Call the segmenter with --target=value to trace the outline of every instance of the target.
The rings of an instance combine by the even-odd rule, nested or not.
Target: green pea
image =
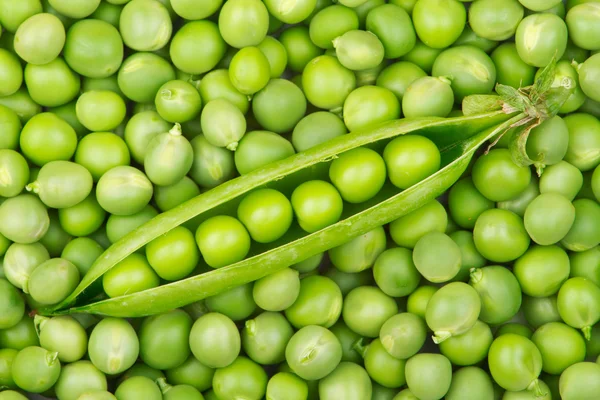
[[[350,132],[356,131],[383,122],[393,120],[399,118],[401,111],[401,107],[399,102],[395,95],[390,90],[376,86],[367,85],[358,88],[352,91],[345,100],[343,105],[344,113],[344,121]]]
[[[15,326],[22,319],[25,310],[24,302],[17,290],[5,279],[0,279],[0,295],[2,299],[2,316],[0,319],[0,329],[7,329]]]
[[[199,195],[200,194],[200,190],[194,181],[190,178],[186,176],[181,181],[169,186],[155,186],[154,191],[154,199],[158,207],[162,211],[167,211]]]
[[[487,372],[477,367],[465,367],[459,369],[452,374],[452,381],[449,389],[444,399],[451,400],[475,400],[487,398],[493,398],[494,390],[492,380]]]
[[[485,0],[469,9],[469,23],[474,32],[480,36],[491,40],[500,41],[508,39],[514,35],[521,20],[524,14],[523,6],[517,0],[511,1],[496,2],[492,0]]]
[[[422,318],[412,313],[402,313],[391,317],[382,325],[379,335],[381,345],[392,357],[402,360],[407,359],[419,352],[425,343],[427,332],[426,326]]]
[[[469,283],[479,294],[481,301],[481,311],[479,317],[480,320],[489,324],[495,325],[507,322],[513,318],[519,310],[521,305],[521,289],[518,281],[511,271],[502,266],[489,266],[471,270],[471,278]]]
[[[240,48],[258,45],[265,37],[269,26],[268,21],[269,15],[266,5],[257,0],[235,0],[232,2],[225,2],[220,12],[218,24],[221,35],[227,44],[233,47]]]
[[[151,206],[145,206],[142,210],[134,214],[121,216],[122,215],[110,215],[107,221],[106,228],[106,233],[110,242],[113,243],[117,241],[140,226],[147,222],[159,213]]]
[[[405,360],[392,357],[385,349],[380,339],[375,339],[367,346],[364,352],[364,360],[365,368],[370,377],[376,382],[388,388],[398,388],[402,386],[406,383],[405,376]]]
[[[320,230],[339,221],[341,217],[343,206],[343,202],[339,193],[334,186],[324,181],[316,180],[301,183],[293,192],[291,198],[291,202],[299,224],[304,230],[310,233]],[[239,153],[239,149],[236,153],[236,160]]]
[[[4,257],[4,263],[3,268],[7,280],[19,289],[27,288],[27,283],[29,279],[31,272],[39,265],[50,258],[49,254],[45,247],[39,243],[24,244],[12,243],[8,249]]]
[[[292,373],[284,372],[279,372],[269,379],[266,390],[266,395],[268,399],[279,400],[287,399],[290,400],[300,400],[308,398],[308,387],[306,382]]]
[[[73,362],[82,358],[86,354],[88,336],[84,329],[78,321],[69,316],[60,316],[52,318],[48,318],[36,316],[36,323],[39,336],[40,344],[43,348],[53,352],[58,352],[58,357],[61,362]]]
[[[571,228],[561,242],[561,244],[571,251],[584,251],[592,248],[600,243],[600,231],[596,222],[600,219],[600,206],[592,200],[586,199],[579,199],[572,202],[575,209],[575,218]]]
[[[384,150],[383,155],[386,165],[390,181],[397,187],[401,189],[405,189],[417,183],[438,171],[440,167],[441,158],[439,150],[435,144],[429,139],[423,136],[411,135],[397,137],[387,144]],[[415,247],[413,245],[405,247]]]
[[[522,336],[510,333],[500,336],[495,339],[490,348],[488,358],[488,362],[491,374],[493,378],[502,388],[512,391],[520,391],[525,389],[534,390],[539,394],[539,388],[538,377],[542,368],[542,357],[540,352],[532,341]]]
[[[15,357],[18,353],[18,351],[14,349],[4,348],[6,349],[0,349],[0,383],[5,389],[16,389],[16,385],[12,377],[11,370],[12,364]]]
[[[556,164],[562,160],[566,153],[569,140],[569,135],[567,126],[561,118],[556,116],[544,122],[539,126],[535,128],[531,131],[527,141],[527,153],[530,158],[536,162],[536,165],[541,165],[543,166]]]
[[[561,375],[559,383],[560,393],[561,398],[566,400],[597,396],[596,395],[600,392],[600,387],[598,379],[600,376],[600,364],[589,362],[580,362],[570,366]]]
[[[219,147],[225,147],[230,150],[235,151],[241,138],[243,137],[246,131],[246,121],[244,115],[235,105],[224,99],[219,98],[211,101],[205,105],[200,119],[204,137],[213,145]]]
[[[204,301],[209,310],[214,312],[218,312],[225,315],[235,321],[245,320],[256,311],[256,304],[253,299],[252,288],[253,290],[252,284],[246,284],[237,286],[213,296],[209,297]]]
[[[320,381],[318,385],[319,398],[323,400],[333,400],[341,397],[345,399],[371,399],[372,391],[372,384],[368,374],[362,367],[356,364],[348,362],[341,362],[330,375]]]
[[[250,236],[244,226],[237,219],[227,216],[217,216],[204,221],[198,228],[195,235],[201,253],[208,265],[214,268],[218,268],[243,260],[246,256],[250,248]]]
[[[598,274],[598,269],[600,266],[600,247],[596,246],[588,250],[580,252],[573,252],[569,254],[570,266],[570,277],[582,277],[587,279],[598,285],[600,284],[600,274]],[[5,255],[5,271],[7,259]]]
[[[596,25],[598,21],[598,16],[599,10],[596,4],[592,2],[575,5],[577,6],[570,8],[566,18],[567,25],[569,30],[569,35],[571,39],[578,46],[584,49],[591,50],[596,50],[600,49],[600,44],[593,38],[597,34]]]
[[[146,245],[146,256],[148,261],[159,277],[166,280],[171,281],[182,279],[189,275],[194,269],[198,263],[199,259],[199,252],[195,242],[193,233],[185,227],[179,226],[152,241]]]
[[[253,115],[261,126],[267,130],[278,133],[284,133],[292,130],[296,124],[304,115],[306,111],[306,100],[301,90],[291,82],[283,79],[272,79],[264,88],[254,95],[252,105]]]
[[[252,131],[244,135],[235,152],[235,166],[239,173],[243,175],[253,171],[270,163],[284,159],[294,154],[294,150],[292,145],[289,141],[273,132],[265,131]]]
[[[342,294],[340,289],[334,281],[329,278],[322,276],[310,276],[300,280],[300,290],[295,302],[285,310],[286,317],[294,327],[299,328],[310,325],[319,325],[327,328],[332,326],[338,319],[342,311]]]
[[[596,154],[595,150],[599,148],[600,128],[600,122],[591,115],[580,113],[572,114],[564,118],[564,120],[569,130],[569,144],[565,160],[582,171],[587,171],[596,167],[600,161],[600,155]]]
[[[42,5],[39,0],[28,0],[21,2],[15,3],[7,0],[0,2],[3,12],[0,16],[0,22],[6,31],[14,33],[22,22],[31,16],[43,12]]]
[[[168,312],[148,317],[144,320],[139,330],[140,356],[143,362],[153,368],[163,370],[174,368],[184,363],[190,355],[190,346],[188,339],[192,325],[192,320],[186,312],[177,309]]]
[[[360,203],[368,200],[375,196],[384,185],[386,176],[385,165],[383,158],[372,149],[361,147],[343,153],[337,158],[332,163],[329,170],[330,179],[339,191],[344,200],[351,203]]]
[[[21,123],[16,113],[8,107],[0,104],[0,123],[3,127],[3,134],[0,140],[0,149],[16,149],[19,143],[19,136],[21,132]]]
[[[78,95],[80,87],[80,77],[70,69],[62,58],[59,57],[48,63],[43,65],[28,64],[25,68],[24,74],[26,83],[29,93],[34,101],[39,104],[48,107],[52,107],[64,105],[72,100]]]
[[[431,73],[434,62],[438,56],[442,51],[441,49],[431,48],[418,40],[413,48],[413,49],[403,56],[401,57],[401,61],[405,62],[409,62],[416,65],[422,70],[427,73]]]
[[[137,253],[134,253],[124,259],[117,264],[103,275],[102,282],[104,290],[109,297],[116,297],[137,292],[156,287],[159,285],[159,278],[149,264],[145,257]]]
[[[555,193],[560,194],[572,201],[583,186],[583,176],[580,170],[571,164],[565,161],[560,161],[560,162],[544,169],[543,175],[540,177],[539,186],[539,191],[542,193]]]
[[[18,91],[8,96],[0,97],[0,105],[9,109],[17,115],[22,124],[26,123],[37,114],[41,112],[41,106],[34,102],[25,87],[21,87]],[[10,135],[9,138],[14,140]]]
[[[417,289],[421,280],[421,276],[414,264],[411,251],[403,248],[392,248],[382,252],[376,259],[373,268],[373,275],[378,287],[386,294],[393,297],[403,297],[409,295]]]
[[[576,363],[584,361],[586,354],[586,347],[584,338],[576,330],[565,324],[557,322],[551,322],[541,326],[536,330],[531,339],[540,351],[543,362],[543,370],[548,373],[559,375],[568,367]]]
[[[135,376],[124,381],[118,386],[115,392],[117,399],[136,399],[159,400],[164,398],[157,384],[150,379],[143,376]]]
[[[496,207],[513,212],[522,218],[525,214],[527,207],[533,200],[539,196],[540,192],[540,185],[538,180],[535,175],[532,175],[528,186],[518,196],[512,199],[496,203]],[[548,173],[547,168],[544,172],[544,176]]]
[[[107,90],[112,91],[121,96],[124,96],[119,87],[118,84],[117,74],[116,73],[107,77],[98,78],[94,78],[84,77],[81,86],[83,92],[91,91],[96,90]]]
[[[327,110],[337,110],[344,105],[345,100],[348,96],[356,87],[356,78],[353,72],[342,65],[336,57],[329,56],[325,55],[314,58],[307,64],[302,74],[302,85],[305,96],[310,103],[319,108]]]
[[[101,20],[110,24],[118,29],[120,16],[123,7],[118,2],[114,4],[110,2],[101,2],[96,9],[90,16],[92,19]]]
[[[534,14],[526,17],[522,20],[517,28],[516,33],[515,40],[518,53],[522,60],[531,65],[538,67],[544,67],[551,61],[552,57],[561,58],[566,48],[567,40],[567,26],[563,20],[555,15],[544,13],[546,14]],[[538,38],[543,36],[544,40],[538,40]]]
[[[47,209],[41,201],[35,196],[26,194],[22,194],[8,199],[0,205],[0,234],[12,241],[17,243],[26,244],[37,242],[45,235],[48,230],[50,222]]]
[[[561,322],[561,317],[558,311],[557,299],[556,295],[540,298],[525,296],[523,298],[522,310],[525,318],[528,324],[535,329],[546,323],[553,322]]]
[[[217,370],[214,377],[213,388],[218,398],[238,398],[259,399],[265,395],[268,380],[266,372],[257,364],[245,357],[238,357],[233,363],[223,368]]]
[[[385,250],[386,244],[386,237],[383,228],[379,227],[351,240],[346,243],[329,250],[328,254],[334,266],[342,272],[351,273],[356,273],[371,267],[379,255]]]
[[[441,399],[448,391],[451,385],[452,373],[451,365],[448,359],[442,355],[436,354],[421,353],[414,356],[407,361],[405,370],[407,385],[411,392],[420,399]]]
[[[302,118],[294,127],[291,139],[293,145],[297,152],[301,152],[326,142],[336,137],[346,134],[347,130],[342,120],[336,115],[332,113],[324,111],[317,111]]]
[[[423,2],[415,4],[412,14],[416,32],[420,40],[428,46],[435,48],[444,48],[450,46],[460,35],[465,27],[466,19],[466,11],[463,5],[454,0],[446,0],[442,1],[432,0],[427,0]]]
[[[92,391],[87,391],[81,394],[77,399],[78,400],[116,400],[116,398],[111,392],[107,391],[94,390]],[[101,3],[104,4],[109,4],[107,3]]]
[[[144,376],[156,382],[159,379],[166,376],[160,371],[150,367],[145,364],[141,363],[136,363],[123,374],[120,377],[118,383],[119,384],[126,380],[136,376]]]
[[[398,246],[409,248],[414,248],[419,239],[429,232],[445,232],[448,221],[446,210],[436,199],[430,202],[390,223],[390,233],[393,240]]]
[[[173,63],[178,70],[192,74],[202,74],[207,72],[214,68],[225,54],[227,45],[219,33],[219,27],[214,22],[206,20],[201,21],[191,21],[182,26],[173,37],[170,47],[170,56]]]
[[[157,92],[163,84],[176,78],[174,69],[169,62],[159,56],[152,53],[139,52],[131,55],[124,60],[120,68],[117,76],[119,88],[128,99],[141,103],[149,103],[154,101]],[[154,0],[136,0],[143,2],[150,2],[157,3]]]
[[[392,91],[401,102],[407,89],[412,83],[420,78],[425,77],[426,73],[417,65],[406,61],[400,61],[386,67],[378,76],[376,81],[376,85],[386,88]]]
[[[574,277],[566,281],[561,287],[558,293],[557,301],[558,311],[563,321],[572,327],[582,330],[585,338],[589,340],[591,332],[591,326],[595,324],[600,318],[600,311],[598,307],[600,296],[600,288],[587,279],[579,277]]]
[[[69,261],[59,258],[54,258],[44,262],[34,269],[27,284],[28,286],[28,291],[36,302],[47,305],[57,304],[66,298],[75,288],[79,284],[80,277],[78,269]]]
[[[156,95],[155,102],[156,108],[160,116],[166,121],[183,123],[192,120],[199,114],[201,107],[201,99],[200,95],[194,86],[187,82],[176,80],[168,82],[161,86]]]
[[[279,40],[286,50],[288,67],[295,72],[301,72],[311,60],[323,54],[323,50],[313,43],[310,37],[309,28],[301,25],[297,25],[284,30],[280,35]]]
[[[80,395],[91,390],[107,390],[107,381],[105,375],[100,371],[89,361],[77,361],[77,362],[66,365],[61,369],[61,374],[54,388],[57,395],[60,399],[71,400],[77,400]]]
[[[352,70],[362,70],[372,68],[380,64],[383,60],[385,50],[383,45],[377,36],[373,33],[368,31],[354,30],[350,30],[333,40],[333,46],[336,51],[336,55],[341,64],[345,67]]]
[[[398,307],[395,301],[384,293],[378,288],[370,286],[362,286],[352,290],[346,297],[343,304],[342,314],[345,323],[355,332],[363,336],[373,338],[378,337],[382,326],[389,318],[398,313]]]
[[[30,119],[27,124],[23,127],[20,138],[20,145],[22,153],[31,161],[36,165],[41,166],[51,161],[60,160],[69,160],[75,152],[77,141],[76,133],[70,125],[62,119],[51,113],[41,113]]]
[[[246,321],[241,333],[242,347],[247,355],[254,361],[263,365],[270,365],[285,361],[285,350],[288,343],[294,332],[291,326],[282,314],[271,312],[264,312],[255,318]]]
[[[10,349],[21,350],[30,346],[38,346],[40,345],[33,319],[26,315],[20,314],[19,321],[14,325],[8,328],[0,329],[0,347]],[[8,318],[12,317],[14,318],[16,314],[12,314],[8,312],[6,314]],[[2,322],[6,325],[7,320],[6,319]]]
[[[491,58],[495,65],[498,83],[518,88],[529,86],[534,82],[535,68],[526,63],[520,58],[515,43],[503,43],[492,52]]]
[[[524,226],[523,221],[519,216],[510,211],[501,209],[490,209],[482,213],[478,218],[475,225],[473,233],[474,241],[477,249],[482,256],[491,261],[498,262],[505,262],[514,260],[521,256],[528,248],[530,243],[530,239]]]
[[[458,245],[461,253],[461,265],[459,271],[452,280],[455,281],[467,281],[469,278],[470,270],[473,268],[480,268],[485,265],[486,261],[477,250],[473,238],[472,232],[459,230],[454,232],[449,235],[452,240]]]
[[[500,326],[497,330],[495,334],[496,337],[500,336],[504,334],[511,333],[523,336],[529,339],[531,339],[533,332],[528,326],[520,323],[507,323]]]
[[[192,139],[191,144],[193,149],[194,157],[191,169],[189,173],[193,180],[201,187],[210,188],[218,185],[232,178],[235,172],[234,159],[234,154],[229,150],[212,145],[208,141],[202,134]]]
[[[148,203],[152,197],[153,189],[152,185],[148,178],[139,170],[133,167],[127,166],[117,166],[106,172],[99,180],[96,189],[97,200],[104,210],[112,214],[125,216],[135,214],[143,209]]]
[[[9,149],[0,149],[0,169],[1,173],[0,182],[0,195],[7,198],[17,196],[22,192],[29,180],[30,171],[25,159],[19,152]]]
[[[300,292],[300,280],[298,276],[298,271],[287,268],[262,278],[255,282],[253,289],[253,299],[259,307],[267,311],[283,311],[290,307],[296,300]]]
[[[415,267],[424,278],[431,282],[437,283],[446,282],[455,277],[460,270],[462,258],[462,255],[459,247],[450,237],[443,233],[439,232],[429,232],[419,239],[414,248],[413,255],[413,259]]]
[[[333,40],[338,37],[351,30],[359,29],[359,21],[356,10],[342,5],[337,4],[328,6],[316,14],[311,20],[309,26],[309,32],[311,41],[316,45],[324,49],[333,49]]]
[[[482,361],[487,355],[493,340],[493,336],[490,327],[485,323],[478,320],[471,329],[462,334],[448,338],[439,344],[441,353],[449,359],[453,364],[462,366],[475,365]]]
[[[124,120],[126,113],[126,106],[124,101],[121,96],[111,91],[91,91],[83,93],[77,101],[76,108],[77,117],[86,128],[92,131],[109,131],[115,128]]]
[[[362,357],[357,350],[355,345],[359,339],[361,339],[360,335],[352,331],[343,321],[340,320],[328,329],[336,336],[340,343],[342,347],[342,361],[348,361],[356,363],[362,362]]]
[[[300,329],[292,336],[287,345],[285,352],[285,357],[287,362],[293,371],[300,377],[307,380],[315,380],[323,378],[333,371],[340,362],[342,355],[342,351],[341,344],[333,333],[327,329],[319,326],[310,325]]]
[[[31,346],[20,351],[14,358],[12,364],[12,374],[15,384],[22,389],[34,393],[41,393],[51,388],[57,381],[61,372],[61,366],[59,360],[57,359],[58,353],[49,351],[40,347],[35,346]]]
[[[139,164],[143,164],[143,162],[148,144],[156,135],[163,133],[169,130],[171,125],[160,117],[158,113],[154,111],[146,111],[136,114],[131,117],[127,123],[124,135],[124,139],[131,153],[131,157]]]
[[[189,337],[189,345],[194,356],[204,365],[210,368],[222,368],[227,366],[234,362],[240,353],[241,343],[240,335],[233,321],[224,315],[217,313],[209,313],[202,316],[194,322]]]
[[[522,292],[529,296],[540,297],[546,297],[557,293],[559,289],[569,276],[570,268],[569,258],[566,252],[562,249],[556,246],[536,246],[531,248],[515,262],[513,269],[515,275],[519,282]]]
[[[64,230],[59,220],[58,214],[56,210],[51,210],[50,214],[50,223],[49,228],[45,235],[40,239],[40,243],[46,248],[52,257],[58,257],[66,245],[72,238],[72,236]]]
[[[452,47],[463,46],[467,45],[475,47],[485,52],[485,53],[489,53],[497,47],[499,43],[496,41],[485,38],[475,33],[471,27],[467,25],[459,37],[452,45]]]
[[[41,169],[36,180],[27,186],[27,190],[38,194],[43,203],[48,207],[57,208],[66,208],[74,206],[84,200],[91,192],[93,184],[92,176],[86,168],[76,163],[58,160],[60,161],[52,161],[44,165]]]
[[[268,59],[258,47],[246,47],[237,52],[233,57],[229,69],[229,76],[232,83],[241,94],[251,95],[263,89],[268,83],[271,75],[270,66]]]
[[[87,135],[82,138],[79,143],[75,155],[75,161],[86,168],[92,175],[94,181],[98,181],[103,174],[109,170],[117,166],[126,165],[130,165],[130,155],[129,150],[125,141],[117,135],[109,132],[95,132]]]
[[[127,321],[121,319],[111,318],[105,318],[96,325],[92,331],[90,338],[88,351],[92,362],[99,370],[107,374],[112,375],[123,372],[132,366],[135,362],[139,353],[139,343],[135,331]]]
[[[212,386],[212,381],[215,371],[214,369],[207,367],[201,363],[192,355],[184,362],[184,363],[176,367],[167,370],[165,373],[167,380],[173,384],[180,385],[189,385],[194,387],[200,391],[204,391]]]
[[[151,0],[132,0],[126,4],[121,13],[120,20],[120,30],[124,43],[130,48],[139,51],[152,51],[160,49],[166,45],[171,37],[172,29],[171,19],[168,10],[160,2]],[[140,25],[135,23],[140,18],[144,18],[144,24]]]
[[[199,90],[201,95],[203,104],[206,104],[212,100],[219,98],[222,98],[237,106],[244,115],[249,110],[249,101],[248,96],[242,94],[234,87],[229,77],[228,69],[218,69],[210,72],[202,78]]]
[[[404,93],[402,100],[402,110],[406,118],[421,117],[433,117],[431,116],[446,117],[450,112],[454,104],[454,94],[452,90],[450,80],[443,77],[436,78],[432,77],[421,77],[410,84]]]
[[[385,50],[385,58],[392,59],[400,57],[406,54],[415,46],[416,40],[416,34],[409,15],[404,9],[394,4],[387,5],[383,4],[383,6],[376,6],[372,11],[367,14],[366,21],[366,29],[376,35],[381,41]]]
[[[31,16],[21,23],[16,31],[14,41],[14,48],[16,53],[24,60],[29,63],[39,65],[48,63],[55,59],[61,52],[65,43],[65,29],[62,23],[56,16],[46,13],[40,13]]]

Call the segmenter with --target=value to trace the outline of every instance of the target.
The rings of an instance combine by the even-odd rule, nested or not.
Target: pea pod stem
[[[79,312],[121,317],[133,317],[150,315],[181,307],[229,289],[258,279],[343,243],[378,226],[386,224],[432,200],[444,193],[464,172],[477,148],[525,116],[521,114],[511,116],[496,112],[491,114],[450,119],[434,118],[395,121],[367,131],[352,133],[230,181],[211,190],[173,209],[158,216],[111,246],[96,262],[77,288],[65,301],[54,308],[39,310],[43,315],[59,315]],[[211,210],[255,188],[285,177],[350,149],[407,133],[417,133],[434,139],[442,151],[445,167],[421,182],[401,192],[386,193],[387,197],[324,229],[301,237],[231,265],[199,275],[144,291],[74,307],[73,303],[92,283],[115,264],[153,239],[194,217]]]

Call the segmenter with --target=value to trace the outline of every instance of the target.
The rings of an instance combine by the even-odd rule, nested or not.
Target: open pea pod
[[[351,133],[229,181],[190,200],[158,216],[116,242],[100,256],[75,290],[66,300],[51,308],[37,310],[39,314],[50,315],[74,313],[89,313],[120,317],[137,317],[154,314],[180,307],[216,294],[233,287],[258,279],[343,243],[374,228],[385,224],[417,208],[440,195],[452,185],[466,169],[475,151],[488,140],[524,118],[524,114],[506,114],[500,110],[490,113],[450,119],[436,118],[406,119],[393,121],[372,129]],[[311,234],[294,229],[280,241],[260,249],[258,253],[229,266],[137,293],[80,305],[94,282],[120,261],[155,238],[192,219],[205,217],[233,203],[247,192],[262,186],[283,183],[297,179],[297,174],[333,159],[339,154],[360,146],[384,144],[387,140],[403,134],[419,134],[430,138],[439,146],[442,156],[442,168],[432,176],[401,192],[389,184],[371,201],[356,205],[349,205],[339,222]]]

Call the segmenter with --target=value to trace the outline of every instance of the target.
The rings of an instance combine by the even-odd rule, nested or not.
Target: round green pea
[[[126,320],[114,318],[105,318],[94,327],[91,333],[88,348],[90,359],[94,365],[101,371],[107,374],[112,375],[123,372],[132,366],[138,357],[139,351],[139,343],[138,338],[134,329]]]
[[[153,368],[160,370],[166,370],[177,367],[185,362],[190,355],[190,344],[189,339],[192,326],[192,318],[183,310],[177,309],[145,318],[138,332],[139,340],[139,349],[140,357],[145,364]]]
[[[40,13],[31,16],[21,23],[16,31],[14,38],[14,50],[22,59],[29,63],[39,65],[49,63],[57,57],[63,49],[66,37],[64,25],[56,16],[46,13]]]
[[[427,328],[425,323],[421,317],[411,313],[401,313],[393,316],[384,322],[380,330],[379,337],[382,346],[392,357],[402,360],[407,359],[419,352],[425,343],[427,332]]]
[[[235,167],[240,174],[244,175],[269,164],[289,157],[295,153],[293,146],[287,139],[273,132],[262,130],[247,132],[240,141],[234,155]]]
[[[420,399],[441,399],[450,389],[452,377],[452,367],[450,361],[444,356],[439,354],[421,353],[412,357],[406,362],[405,371],[407,385],[411,392]]]
[[[513,268],[514,273],[519,282],[522,292],[528,296],[541,297],[547,297],[557,293],[561,286],[568,278],[571,271],[569,257],[565,251],[557,246],[536,246],[529,249],[525,254],[515,261]]]
[[[59,316],[51,318],[47,318],[36,316],[35,322],[36,322],[41,347],[53,352],[58,352],[58,357],[60,361],[67,363],[78,361],[85,355],[88,347],[88,336],[82,325],[76,320],[70,316]]]
[[[540,352],[532,341],[522,336],[510,333],[497,337],[491,345],[488,356],[488,363],[492,377],[496,383],[506,390],[513,391],[519,391],[536,387],[538,384],[537,380],[542,368],[542,357]]]
[[[397,137],[386,145],[383,154],[387,169],[390,181],[397,187],[401,189],[405,189],[417,183],[435,173],[440,168],[441,158],[439,150],[435,144],[429,139],[423,136],[411,135]]]
[[[338,285],[331,279],[324,276],[315,275],[304,278],[300,281],[300,289],[297,297],[294,303],[285,310],[286,317],[295,328],[300,328],[310,325],[319,325],[328,328],[332,326],[338,319],[342,311],[342,294]]]
[[[225,2],[219,14],[218,23],[220,33],[224,40],[232,47],[239,48],[258,45],[266,37],[268,29],[269,12],[265,4],[258,0],[235,0]]]
[[[61,372],[61,367],[57,352],[51,352],[38,346],[31,346],[22,350],[14,357],[11,370],[14,381],[17,386],[22,389],[32,393],[41,393],[51,388],[57,381]]]
[[[226,43],[219,33],[219,27],[216,23],[206,20],[191,21],[182,26],[175,34],[171,42],[169,53],[172,61],[177,69],[190,74],[203,74],[215,68],[221,58],[225,55],[226,49]]]
[[[66,208],[74,206],[81,202],[91,193],[93,184],[92,176],[88,170],[79,164],[68,161],[57,160],[59,161],[52,161],[42,166],[35,181],[27,185],[27,190],[36,193],[45,205],[52,208]]]
[[[382,326],[389,318],[398,312],[398,307],[395,301],[384,293],[378,288],[370,286],[362,286],[352,290],[346,297],[343,304],[342,314],[345,322],[351,330],[365,337],[378,337]]]
[[[521,306],[521,289],[518,281],[511,271],[502,266],[487,266],[482,268],[472,269],[469,283],[479,294],[481,301],[481,311],[479,315],[479,319],[484,322],[493,325],[501,324],[509,321],[516,315]]]
[[[581,329],[585,338],[589,340],[590,336],[591,328],[600,318],[600,310],[598,306],[600,303],[600,288],[590,281],[581,277],[575,277],[567,280],[561,287],[558,293],[557,300],[558,313],[565,323],[574,328]]]
[[[340,362],[342,355],[342,350],[341,345],[336,336],[330,331],[324,327],[313,325],[309,325],[298,330],[291,338],[286,346],[285,355],[286,360],[293,372],[303,379],[308,380],[317,380],[323,378],[333,371]]]
[[[219,268],[243,260],[250,250],[250,235],[242,223],[238,220],[232,217],[226,216],[215,216],[203,222],[198,228],[195,235],[198,246],[203,257],[207,264],[213,268]]]
[[[103,209],[112,214],[125,216],[135,214],[143,209],[151,199],[153,192],[152,182],[139,170],[130,166],[118,166],[109,170],[100,178],[96,187],[96,196],[99,203]]]
[[[93,178],[96,182],[109,170],[118,166],[125,166],[130,164],[130,151],[126,143],[122,138],[115,134],[110,132],[94,132],[85,136],[79,141],[75,156],[75,162],[84,167],[91,173]]]
[[[561,58],[565,51],[567,43],[567,26],[561,18],[555,15],[547,13],[533,14],[524,18],[519,24],[516,31],[515,40],[517,50],[521,59],[530,65],[538,67],[545,67],[553,57]]]
[[[600,391],[600,385],[598,384],[600,375],[600,365],[592,362],[580,362],[570,366],[561,374],[559,382],[560,395],[562,399],[568,400],[596,396]]]
[[[424,278],[431,282],[436,283],[447,282],[456,276],[461,269],[462,255],[459,247],[450,237],[443,233],[439,232],[430,232],[421,237],[417,242],[414,248],[412,257],[415,267]]]
[[[452,381],[449,389],[444,399],[451,400],[475,400],[487,398],[493,398],[494,394],[494,389],[492,380],[488,373],[477,367],[464,367],[454,372],[452,376]]]
[[[271,365],[279,363],[285,360],[285,350],[288,343],[294,332],[290,324],[282,314],[274,312],[265,312],[252,319],[246,320],[241,333],[242,347],[245,353],[254,361],[262,365]]]
[[[491,261],[498,262],[505,262],[514,260],[521,256],[528,249],[530,242],[530,238],[524,226],[523,221],[519,216],[510,211],[502,209],[490,209],[482,213],[478,218],[475,225],[473,233],[474,242],[478,252],[485,258]]]
[[[255,282],[253,289],[253,296],[254,300],[259,307],[268,311],[283,311],[290,307],[296,300],[300,292],[300,281],[298,271],[288,268],[262,278]]]
[[[194,322],[189,337],[189,342],[191,350],[194,356],[204,365],[211,368],[222,368],[227,366],[234,362],[238,356],[241,348],[241,341],[239,332],[232,320],[222,314],[216,313],[209,313],[202,316]]]
[[[139,103],[149,103],[154,101],[157,92],[162,85],[169,81],[176,79],[174,68],[169,62],[156,54],[145,52],[139,52],[131,55],[124,60],[119,69],[117,77],[119,88],[127,98]],[[149,1],[156,2],[156,0],[140,0],[143,1]]]
[[[102,280],[103,289],[109,297],[116,297],[133,293],[153,288],[158,286],[160,282],[159,278],[143,255],[137,253],[133,253],[118,263],[103,275]]]
[[[43,203],[35,196],[27,194],[22,194],[5,200],[0,206],[0,234],[15,243],[28,244],[36,242],[42,238],[49,229],[50,221],[47,209]]]
[[[455,365],[466,366],[477,364],[486,358],[487,355],[494,338],[490,327],[484,322],[477,320],[471,329],[462,334],[448,338],[439,344],[440,351],[445,356]]]
[[[398,247],[385,250],[377,257],[373,266],[373,275],[378,287],[386,294],[393,297],[402,297],[407,296],[416,290],[421,280],[421,276],[413,261],[412,252],[408,249]]]

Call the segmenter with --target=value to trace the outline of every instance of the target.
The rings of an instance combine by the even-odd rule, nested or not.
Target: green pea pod
[[[440,195],[452,185],[463,173],[476,149],[488,140],[523,118],[522,113],[512,117],[501,112],[452,119],[430,118],[397,120],[375,128],[342,136],[281,161],[269,164],[218,186],[160,215],[116,242],[104,255],[100,257],[71,296],[56,307],[39,310],[44,314],[80,312],[117,316],[140,316],[153,314],[179,307],[219,293],[229,288],[255,280],[346,242],[355,237],[387,223],[417,208]],[[283,178],[298,172],[305,172],[317,163],[326,162],[342,152],[408,133],[417,133],[433,140],[442,151],[442,168],[430,177],[401,192],[389,185],[370,201],[348,206],[341,221],[310,234],[293,229],[279,240],[263,246],[244,260],[226,267],[150,290],[69,309],[89,286],[117,263],[155,238],[197,216],[203,219],[222,211],[231,201],[256,188],[270,184],[284,184],[295,177]],[[185,296],[173,295],[186,292]]]
[[[558,311],[563,321],[574,328],[581,329],[586,339],[590,341],[591,335],[591,327],[600,320],[600,288],[591,281],[581,277],[576,277],[568,280],[562,285],[558,293],[557,301]]]

